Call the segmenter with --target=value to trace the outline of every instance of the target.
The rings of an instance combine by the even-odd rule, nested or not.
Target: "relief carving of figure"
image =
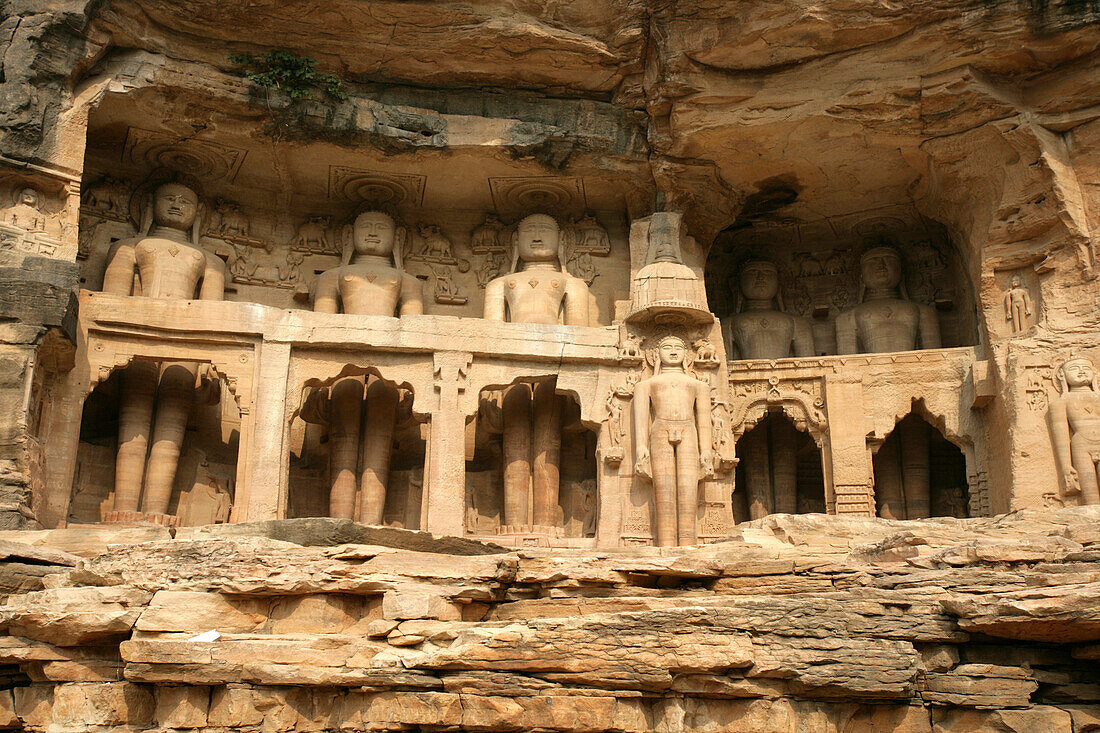
[[[377,525],[382,523],[399,398],[398,389],[378,378],[348,377],[333,385],[330,395],[319,392],[311,399],[321,403],[319,422],[328,422],[330,430],[330,516],[355,520]],[[401,253],[406,234],[390,215],[376,210],[368,210],[359,214],[345,230],[342,264],[318,277],[314,305],[315,312],[394,317],[423,314],[423,299],[420,281],[403,271]]]
[[[653,479],[656,534],[657,546],[696,545],[699,483],[703,477],[713,475],[714,465],[710,387],[707,383],[689,376],[686,371],[687,346],[682,338],[669,335],[658,342],[654,375],[637,383],[634,389],[633,406],[634,433],[637,437],[635,473]]]
[[[217,207],[217,211],[220,216],[220,221],[217,231],[218,235],[225,236],[248,237],[250,226],[248,217],[240,211],[240,206],[232,202],[220,201]]]
[[[331,247],[328,235],[329,217],[321,216],[313,216],[299,226],[295,237],[291,244],[292,248],[309,252],[329,252]]]
[[[501,240],[503,225],[495,214],[489,213],[482,224],[475,228],[471,235],[471,249],[476,254],[486,254],[503,248],[504,244]]]
[[[83,204],[89,208],[100,212],[116,214],[124,214],[126,193],[128,188],[125,182],[109,177],[105,177],[86,188],[83,193]]]
[[[562,404],[555,391],[556,380],[546,380],[533,385],[519,384],[508,388],[503,397],[504,526],[534,525],[538,527],[551,527],[557,524]],[[495,279],[486,286],[484,316],[488,320],[547,325],[589,325],[588,289],[584,282],[564,272],[560,229],[554,218],[544,214],[533,214],[520,221],[513,236],[513,260],[510,274]],[[529,491],[533,499],[533,507],[528,506]]]
[[[746,262],[741,268],[736,293],[739,311],[724,319],[723,330],[731,350],[730,359],[773,359],[814,356],[814,344],[811,325],[806,319],[785,313],[779,290],[779,273],[775,264],[766,260],[757,259]]]
[[[1005,313],[1005,320],[1011,323],[1013,333],[1023,332],[1027,327],[1027,318],[1032,315],[1032,303],[1029,291],[1023,286],[1019,275],[1013,275],[1010,288],[1006,293],[1003,300]]]
[[[3,210],[0,214],[0,221],[18,228],[30,233],[46,233],[47,217],[42,209],[39,192],[35,188],[27,187],[18,191],[15,196],[14,205]]]
[[[452,245],[449,239],[443,234],[438,226],[419,223],[417,228],[423,243],[416,254],[427,258],[442,259],[452,259]]]
[[[1079,496],[1079,503],[1086,505],[1100,504],[1100,478],[1097,473],[1100,462],[1100,394],[1098,390],[1095,367],[1089,358],[1078,357],[1066,361],[1056,372],[1056,381],[1061,395],[1050,400],[1048,416],[1056,462],[1064,484],[1065,497]]]
[[[196,389],[198,364],[138,361],[127,367],[122,376],[119,413],[119,432],[113,512],[142,512],[148,515],[167,515],[189,413],[204,391]],[[163,299],[193,300],[197,291],[199,300],[220,300],[224,298],[225,270],[221,260],[204,252],[197,244],[203,212],[196,190],[179,182],[168,182],[157,187],[150,198],[139,203],[141,223],[139,237],[116,243],[108,255],[103,292]]]
[[[860,260],[863,296],[858,305],[840,314],[836,320],[837,349],[839,354],[894,352],[941,347],[939,324],[934,308],[910,301],[902,284],[903,275],[901,257],[893,247],[880,246],[866,250]]]
[[[610,251],[610,241],[607,233],[592,214],[586,214],[575,225],[577,237],[576,248],[584,252],[599,255],[607,255]]]

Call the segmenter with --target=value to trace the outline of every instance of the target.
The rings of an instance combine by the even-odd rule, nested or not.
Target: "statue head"
[[[345,232],[345,244],[343,250],[342,264],[348,264],[354,255],[392,257],[395,267],[402,269],[402,249],[405,237],[405,229],[396,222],[395,218],[386,212],[375,209],[367,209],[358,214]]]
[[[900,285],[902,278],[902,261],[899,253],[894,248],[886,246],[877,246],[864,252],[860,260],[862,283],[865,288],[873,290],[888,290],[896,288]]]
[[[191,229],[196,222],[199,212],[199,199],[197,193],[189,187],[183,184],[175,182],[168,182],[157,187],[153,194],[153,223],[159,226],[184,231]]]
[[[1021,279],[1019,275],[1013,275],[1010,282],[1011,286],[1013,289],[1021,287]]]
[[[760,259],[754,259],[746,262],[741,268],[738,281],[741,295],[745,298],[752,300],[765,300],[770,301],[777,296],[779,288],[779,275],[777,266],[771,261]]]
[[[1090,359],[1083,357],[1074,357],[1063,363],[1056,373],[1056,380],[1062,393],[1075,389],[1085,387],[1097,392],[1096,375],[1095,369]]]
[[[562,263],[560,254],[561,230],[556,220],[551,215],[536,213],[523,218],[517,225],[512,238],[513,242],[515,264],[518,265],[518,261],[528,262],[557,262],[560,267]],[[517,268],[513,265],[513,271]]]
[[[39,202],[39,193],[33,188],[28,187],[21,190],[18,195],[18,203],[29,206],[34,208],[38,208]]]
[[[688,350],[686,341],[681,337],[669,334],[665,336],[658,341],[655,351],[654,366],[655,374],[665,367],[687,367]]]

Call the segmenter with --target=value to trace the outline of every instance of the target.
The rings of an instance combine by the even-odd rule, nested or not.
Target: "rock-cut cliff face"
[[[370,532],[333,520],[296,520],[185,530],[87,528],[7,534],[0,574],[7,598],[0,610],[2,670],[11,688],[0,693],[0,726],[36,731],[165,730],[228,731],[444,730],[529,731],[858,733],[870,731],[1076,733],[1100,729],[1100,513],[1084,510],[1016,513],[999,519],[898,521],[781,515],[739,526],[736,539],[699,548],[605,552],[519,550],[397,531]]]

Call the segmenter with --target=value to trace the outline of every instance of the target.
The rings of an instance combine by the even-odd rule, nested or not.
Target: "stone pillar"
[[[871,426],[866,418],[863,400],[862,379],[832,374],[825,378],[825,401],[829,415],[829,438],[827,442],[832,478],[832,486],[835,497],[835,513],[862,516],[875,516],[875,506],[871,455],[867,447],[866,438]]]
[[[424,530],[440,535],[463,536],[465,509],[465,412],[463,401],[472,355],[466,352],[437,352],[434,356],[434,384],[437,400],[432,411],[424,492],[424,500],[426,508]]]
[[[286,514],[288,470],[287,437],[289,430],[286,413],[286,401],[291,351],[291,344],[268,341],[259,346],[256,362],[256,375],[250,435],[242,434],[238,459],[238,480],[231,522],[255,521],[283,518]],[[242,433],[245,428],[242,414]]]

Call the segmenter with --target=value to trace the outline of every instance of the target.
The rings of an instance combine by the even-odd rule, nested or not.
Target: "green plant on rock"
[[[259,56],[248,54],[233,54],[228,58],[232,63],[245,67],[244,76],[257,85],[277,90],[285,94],[293,101],[316,98],[316,92],[320,90],[337,102],[344,102],[348,100],[348,95],[338,77],[315,70],[316,60],[312,58],[299,56],[284,50],[267,51]]]

